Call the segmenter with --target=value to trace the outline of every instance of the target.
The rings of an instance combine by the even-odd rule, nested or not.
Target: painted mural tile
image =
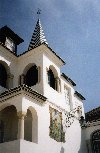
[[[50,137],[57,141],[58,142],[65,142],[65,134],[63,130],[62,121],[62,113],[55,109],[51,107],[50,108]]]

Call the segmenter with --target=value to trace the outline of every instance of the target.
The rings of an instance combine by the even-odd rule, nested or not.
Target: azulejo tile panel
[[[65,142],[65,132],[63,131],[62,120],[62,113],[55,109],[51,107],[49,107],[50,115],[50,130],[49,134],[51,138],[52,138],[58,142]]]

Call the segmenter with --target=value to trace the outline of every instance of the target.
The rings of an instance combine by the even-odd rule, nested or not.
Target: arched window
[[[33,66],[27,71],[25,79],[25,84],[29,86],[31,86],[36,85],[36,84],[38,81],[38,69],[36,65]]]
[[[38,116],[36,110],[34,108],[30,107],[31,108],[27,109],[27,113],[25,118],[24,121],[24,139],[31,142],[38,143]]]
[[[7,75],[7,73],[5,68],[0,62],[0,85],[6,88]]]
[[[55,78],[53,73],[51,69],[49,69],[48,74],[48,83],[50,86],[51,87],[54,89],[56,89],[55,84]]]
[[[10,105],[12,106],[7,106],[7,107],[0,111],[0,143],[11,141],[15,140],[17,139],[18,129],[18,122],[17,111],[15,107],[16,106]]]
[[[32,114],[30,110],[28,108],[27,113],[27,114],[24,121],[24,126],[25,128],[24,131],[25,129],[24,134],[24,139],[28,141],[31,141],[32,143]]]
[[[95,131],[92,135],[92,145],[91,143],[92,147],[92,152],[95,153],[100,153],[100,130]]]

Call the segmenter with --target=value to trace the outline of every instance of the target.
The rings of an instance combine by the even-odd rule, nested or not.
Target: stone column
[[[58,76],[56,79],[56,88],[59,93],[60,91],[60,80]]]
[[[23,73],[20,77],[20,85],[24,84],[25,82],[25,75]]]
[[[26,114],[26,112],[23,112],[21,111],[17,113],[18,119],[18,139],[24,139],[24,118]]]
[[[13,87],[13,81],[14,75],[10,74],[8,74],[7,77],[7,88],[9,89]]]

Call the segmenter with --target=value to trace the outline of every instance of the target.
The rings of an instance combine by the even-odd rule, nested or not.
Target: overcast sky
[[[100,0],[0,0],[0,27],[7,25],[17,34],[24,39],[24,43],[21,44],[18,49],[18,53],[21,53],[27,50],[35,25],[37,21],[37,14],[36,14],[38,7],[42,10],[40,18],[45,35],[49,45],[66,63],[66,65],[62,67],[61,72],[63,72],[73,80],[77,85],[75,89],[83,95],[87,99],[84,101],[85,111],[86,112],[96,107],[100,106]]]

